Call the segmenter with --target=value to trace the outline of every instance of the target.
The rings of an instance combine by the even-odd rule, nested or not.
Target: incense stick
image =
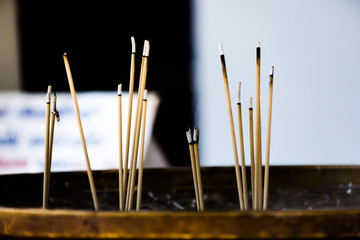
[[[256,183],[257,181],[256,188],[256,194],[257,194],[255,198],[257,199],[256,206],[255,210],[260,210],[261,208],[261,201],[260,197],[261,187],[261,177],[260,179],[261,171],[261,159],[260,154],[261,148],[260,146],[261,142],[260,137],[261,131],[260,114],[260,55],[261,51],[260,44],[261,43],[257,42],[256,53],[256,70],[257,74],[256,75],[256,129],[255,127],[256,132],[255,147],[256,169],[257,167],[256,174]]]
[[[239,82],[238,85],[238,101],[237,105],[238,111],[239,134],[240,141],[241,161],[242,180],[244,199],[244,209],[247,210],[248,210],[248,195],[247,186],[246,171],[245,158],[244,143],[243,134],[242,119],[241,100],[241,82]]]
[[[267,139],[266,158],[265,166],[264,185],[264,192],[263,209],[267,211],[268,203],[268,196],[269,176],[269,168],[270,148],[270,144],[271,124],[272,104],[273,86],[273,79],[274,67],[272,67],[270,72],[269,79],[269,93],[268,112],[267,132]]]
[[[140,80],[138,96],[137,110],[135,124],[132,154],[130,167],[130,171],[127,190],[126,205],[126,209],[129,211],[132,207],[133,194],[135,183],[135,176],[137,160],[140,130],[142,111],[142,104],[141,97],[145,88],[146,82],[149,52],[150,48],[149,43],[146,39],[144,43],[144,48],[140,76]]]
[[[198,210],[203,211],[205,210],[204,204],[203,191],[200,167],[199,154],[198,148],[199,134],[199,129],[197,128],[194,129],[193,140],[193,144],[195,160],[196,175],[198,188],[199,205],[200,209]]]
[[[59,113],[57,110],[56,105],[57,99],[56,92],[54,92],[53,107],[53,109],[50,122],[51,122],[50,127],[50,135],[49,152],[49,166],[48,171],[50,174],[52,159],[52,153],[53,145],[54,133],[55,117],[59,123],[60,120]]]
[[[186,133],[186,135],[188,142],[190,157],[192,170],[194,186],[196,202],[197,207],[197,211],[200,211],[199,191],[198,186],[199,186],[197,180],[197,175],[195,159],[194,146],[193,140],[191,134],[191,129],[189,129]]]
[[[141,197],[142,191],[143,171],[144,153],[145,133],[146,120],[147,102],[147,90],[144,90],[143,109],[142,123],[141,132],[141,140],[140,157],[139,166],[138,179],[137,198],[136,211],[140,211],[141,209]]]
[[[123,182],[123,158],[122,139],[122,84],[119,84],[118,87],[118,98],[119,118],[119,210],[122,211],[124,210],[124,194],[123,187],[124,189]]]
[[[46,96],[46,108],[45,137],[45,158],[44,169],[43,190],[43,209],[44,209],[48,208],[49,188],[49,179],[50,175],[49,170],[49,163],[50,165],[49,158],[49,132],[50,116],[50,112],[51,92],[52,88],[49,84]]]
[[[63,57],[67,75],[68,80],[71,93],[74,106],[78,124],[83,148],[85,156],[87,168],[87,172],[90,186],[94,205],[95,210],[99,209],[97,196],[96,194],[96,190],[92,173],[89,159],[86,144],[82,127],[81,121],[78,104],[77,102],[76,93],[74,85],[70,67],[68,59],[66,53],[64,53]]]
[[[239,198],[240,204],[240,209],[244,211],[244,202],[242,188],[242,184],[240,172],[239,168],[239,164],[238,157],[236,141],[235,132],[232,113],[231,105],[229,88],[228,84],[228,80],[226,68],[224,52],[221,43],[219,43],[220,56],[224,81],[227,100],[228,112],[230,123],[231,132],[232,138],[233,149],[235,162],[235,168],[237,184]]]
[[[252,206],[254,210],[255,204],[255,197],[256,193],[255,188],[255,171],[254,152],[254,142],[253,123],[253,105],[252,101],[253,101],[252,97],[250,97],[249,117],[249,126],[250,144],[250,149],[251,167],[251,177],[252,195]]]
[[[262,204],[263,196],[262,198],[263,193],[263,189],[262,182],[263,174],[262,157],[262,143],[261,120],[261,114],[260,116],[260,127],[259,125],[260,130],[259,137],[259,159],[260,159],[258,171],[259,171],[258,178],[260,179],[258,180],[259,186],[258,190],[259,192],[259,199],[258,197],[259,210],[262,210]]]
[[[134,37],[131,37],[132,48],[131,59],[130,73],[129,88],[129,103],[128,116],[127,129],[126,142],[124,164],[123,185],[123,193],[122,193],[125,199],[125,192],[127,181],[128,168],[129,150],[130,138],[131,126],[132,112],[133,92],[134,83],[135,69],[135,58],[136,48],[135,41]],[[124,204],[122,207],[125,208]]]

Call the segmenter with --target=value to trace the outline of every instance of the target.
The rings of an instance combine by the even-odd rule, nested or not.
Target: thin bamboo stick
[[[118,87],[118,100],[119,126],[119,210],[122,211],[124,210],[124,196],[123,191],[124,193],[123,187],[124,189],[123,180],[123,158],[122,139],[122,84],[119,84]]]
[[[200,165],[199,156],[198,142],[199,140],[199,129],[197,128],[194,129],[193,144],[195,160],[196,175],[198,188],[199,206],[200,207],[199,210],[201,211],[205,211],[204,201],[203,192],[202,182]]]
[[[131,37],[132,48],[131,61],[130,71],[129,90],[129,101],[128,116],[127,129],[126,142],[125,153],[124,164],[123,185],[123,198],[125,198],[125,192],[127,184],[128,167],[129,151],[130,136],[131,130],[132,109],[133,97],[134,78],[135,74],[135,60],[136,46],[134,37]],[[125,208],[124,204],[121,208]]]
[[[46,114],[45,119],[46,117],[45,124],[45,158],[44,169],[43,190],[43,209],[47,209],[48,208],[49,188],[49,177],[50,179],[49,166],[50,163],[49,158],[49,132],[50,116],[50,112],[51,92],[52,88],[49,84],[48,89],[46,96]]]
[[[257,175],[256,180],[257,184],[256,185],[256,193],[257,193],[256,197],[255,197],[257,201],[256,204],[256,209],[254,210],[260,210],[261,208],[261,202],[260,198],[261,186],[260,187],[261,181],[261,152],[260,154],[261,148],[261,138],[260,134],[261,134],[260,105],[260,55],[261,51],[260,44],[261,43],[257,42],[256,53],[256,73],[257,71],[256,78],[256,126],[255,130],[256,130],[255,148],[256,168],[257,168],[256,175]]]
[[[78,104],[77,102],[76,93],[73,80],[69,63],[66,52],[63,56],[63,57],[67,75],[68,80],[71,93],[74,105],[76,115],[80,133],[80,135],[85,156],[87,168],[87,172],[90,186],[94,205],[95,210],[98,210],[99,208],[95,185],[93,177],[89,159],[86,144],[84,135],[82,127],[81,121]]]
[[[195,159],[194,145],[193,140],[191,134],[191,129],[189,129],[186,133],[187,138],[189,147],[189,151],[190,155],[193,178],[195,194],[197,209],[197,211],[200,211],[200,207],[199,190],[199,186],[197,180],[197,175]]]
[[[266,158],[265,166],[264,185],[264,195],[263,206],[263,210],[267,210],[268,206],[268,196],[269,176],[269,167],[270,149],[270,145],[271,125],[272,103],[273,89],[273,79],[274,67],[272,67],[270,72],[269,79],[269,93],[268,112],[267,132],[267,139]]]
[[[56,107],[57,97],[55,92],[54,91],[53,108],[53,109],[50,122],[51,122],[50,127],[50,135],[49,152],[49,163],[48,170],[49,174],[51,172],[52,154],[53,145],[54,133],[55,117],[59,123],[60,119],[59,114]]]
[[[239,133],[240,143],[241,163],[242,183],[243,187],[244,203],[244,210],[248,210],[249,209],[248,204],[248,194],[247,185],[246,172],[245,157],[244,142],[243,133],[242,118],[241,99],[241,82],[239,82],[238,85],[238,101],[237,105],[238,115]]]
[[[250,97],[249,117],[249,126],[250,144],[250,149],[251,167],[251,177],[252,195],[252,207],[254,210],[255,204],[255,197],[256,193],[255,188],[255,178],[256,180],[255,174],[255,170],[254,151],[254,142],[253,123],[253,108],[252,97]]]
[[[145,134],[146,122],[147,102],[147,90],[144,90],[143,109],[142,123],[141,132],[141,142],[140,155],[139,168],[138,179],[137,198],[136,211],[140,211],[141,209],[142,186],[143,178],[143,168],[144,156]]]
[[[227,74],[225,60],[224,52],[221,43],[219,43],[220,56],[222,67],[223,76],[224,80],[226,95],[227,100],[228,112],[230,123],[230,127],[232,138],[233,149],[235,162],[235,170],[236,174],[237,186],[240,204],[240,210],[244,210],[244,201],[242,187],[242,183],[241,176],[239,168],[239,164],[236,141],[234,124],[231,106],[230,95],[228,83],[228,79]]]

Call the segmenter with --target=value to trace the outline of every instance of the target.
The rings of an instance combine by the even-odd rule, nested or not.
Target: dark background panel
[[[131,36],[135,36],[137,54],[136,61],[135,90],[138,83],[143,45],[145,39],[150,41],[150,51],[147,84],[146,88],[159,94],[161,102],[154,128],[154,135],[171,163],[176,166],[189,165],[188,149],[185,136],[185,132],[188,126],[192,126],[193,120],[190,65],[191,61],[191,16],[190,1],[183,0],[167,1],[71,1],[67,0],[43,1],[32,1],[18,0],[18,14],[20,34],[22,77],[22,89],[29,92],[45,92],[50,83],[56,91],[69,91],[62,55],[67,52],[69,59],[75,84],[76,91],[92,91],[105,90],[116,91],[119,83],[123,83],[123,89],[128,90],[130,70]]]

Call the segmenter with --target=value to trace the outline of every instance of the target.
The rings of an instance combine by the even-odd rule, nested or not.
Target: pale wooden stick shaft
[[[49,157],[47,169],[48,178],[47,181],[47,188],[49,192],[50,177],[51,173],[52,155],[53,144],[54,134],[54,130],[56,114],[56,110],[55,108],[53,112],[51,115],[50,125],[50,129],[49,152]],[[56,106],[56,100],[57,98],[55,94],[53,101],[54,101],[54,106]]]
[[[142,106],[143,101],[141,101],[141,103],[139,107],[140,112],[139,113],[139,120],[136,127],[136,140],[134,150],[136,150],[132,153],[134,153],[133,159],[134,158],[133,164],[134,170],[131,181],[130,196],[129,207],[130,207],[129,211],[132,208],[134,192],[135,182],[135,175],[137,163],[138,155],[139,144],[140,136],[141,120],[143,112],[141,111],[143,110]],[[146,83],[147,69],[147,58],[145,58],[144,63],[144,69],[142,79],[141,98],[143,95]]]
[[[199,203],[200,211],[204,211],[205,210],[203,194],[203,189],[202,184],[201,173],[199,157],[198,144],[199,143],[195,142],[193,147],[194,147],[195,164],[196,170],[196,176],[197,180],[198,190]]]
[[[194,145],[192,142],[190,145],[189,143],[189,148],[191,163],[192,171],[193,175],[194,187],[196,200],[197,210],[200,211],[200,207],[199,190],[198,188],[199,186],[197,182],[197,176],[196,167],[195,158]]]
[[[254,209],[255,205],[255,197],[256,193],[255,188],[255,170],[254,151],[254,142],[253,123],[253,110],[251,107],[249,110],[249,125],[250,143],[250,149],[251,167],[251,177],[252,195],[252,206]]]
[[[238,109],[238,113],[239,129],[240,145],[241,157],[241,162],[242,180],[243,186],[244,202],[244,206],[245,210],[248,210],[249,209],[248,204],[248,194],[247,185],[246,172],[245,157],[244,142],[243,133],[242,120],[242,116],[241,103],[238,103],[237,105]]]
[[[147,101],[145,100],[144,99],[143,108],[142,124],[141,131],[141,139],[140,158],[139,165],[138,180],[137,197],[136,210],[139,211],[141,210],[141,202],[142,192],[143,172],[144,152],[145,135],[146,117],[147,105]]]
[[[135,118],[135,125],[133,131],[134,131],[133,138],[132,149],[132,153],[131,157],[129,154],[130,161],[129,172],[128,176],[126,176],[128,180],[127,182],[126,195],[125,209],[126,211],[130,210],[129,208],[130,194],[131,184],[130,180],[134,170],[133,167],[133,162],[134,148],[136,140],[136,127],[139,120],[139,110],[141,102],[142,104],[141,96],[140,91],[141,93],[142,81],[142,76],[144,69],[144,58],[145,60],[144,56],[142,59],[140,71],[140,78],[138,88],[137,104]]]
[[[124,195],[123,174],[123,158],[122,139],[122,96],[120,95],[118,95],[119,119],[119,207],[120,211],[123,211],[124,209]]]
[[[48,171],[49,173],[51,169],[52,157],[53,143],[54,135],[54,131],[55,123],[56,113],[53,112],[51,115],[50,128],[50,132],[49,149],[49,160]]]
[[[123,184],[124,194],[123,192],[125,198],[125,192],[127,181],[128,168],[129,150],[130,139],[131,127],[132,112],[133,94],[134,81],[135,71],[135,53],[132,53],[131,56],[130,78],[129,85],[129,103],[128,116],[127,129],[126,142],[124,164]]]
[[[240,204],[240,209],[244,211],[244,202],[242,189],[242,185],[241,176],[239,168],[239,163],[237,149],[235,133],[235,129],[234,127],[232,111],[231,106],[230,95],[228,83],[225,61],[224,55],[221,55],[222,67],[224,81],[226,94],[228,111],[229,118],[232,138],[232,142],[234,155],[235,163],[235,168],[237,184],[239,198]]]
[[[259,185],[258,191],[259,189],[259,199],[258,197],[259,210],[262,210],[262,194],[263,196],[262,181],[263,170],[262,163],[262,142],[261,125],[261,115],[260,118],[260,131],[259,136],[260,134],[259,141],[259,162],[260,160],[259,165],[258,171],[259,171],[258,177],[259,179],[258,183]]]
[[[141,71],[141,79],[140,81],[141,85],[140,92],[139,94],[140,98],[138,102],[138,113],[136,119],[136,123],[134,137],[134,141],[132,155],[131,162],[132,164],[131,169],[131,173],[129,176],[129,181],[128,186],[130,186],[128,194],[129,195],[128,206],[128,210],[131,210],[132,206],[133,195],[135,183],[135,177],[137,161],[138,152],[139,140],[141,122],[142,112],[142,102],[144,102],[140,99],[143,97],[143,93],[145,88],[146,82],[148,58],[144,57],[143,71]]]
[[[273,86],[273,77],[271,74],[270,78],[269,93],[268,113],[267,132],[267,139],[266,158],[265,166],[264,185],[264,192],[263,209],[267,211],[268,203],[268,197],[269,177],[269,165],[270,151],[271,123],[272,106]]]
[[[49,161],[49,134],[50,114],[50,102],[47,102],[46,105],[46,115],[45,134],[45,160],[44,171],[43,190],[43,209],[44,209],[48,208],[49,188],[49,181],[50,175],[49,170],[48,172],[50,162]]]
[[[256,191],[257,195],[256,197],[257,201],[256,203],[256,207],[255,211],[260,209],[260,204],[259,206],[260,201],[259,192],[261,191],[260,189],[260,185],[259,180],[260,182],[259,174],[260,176],[260,170],[258,169],[261,169],[260,164],[261,161],[260,156],[260,133],[261,129],[260,116],[260,47],[256,47],[256,73],[257,71],[256,78],[256,138],[255,143],[256,141],[255,149],[256,157],[256,166],[257,170],[256,172],[257,176],[256,181],[257,182],[256,187]]]
[[[76,115],[80,133],[80,135],[85,156],[87,169],[87,172],[90,186],[95,210],[99,209],[98,201],[96,193],[96,190],[92,173],[89,159],[86,144],[82,127],[81,121],[78,104],[77,102],[76,93],[73,81],[69,63],[67,58],[64,54],[64,60],[70,89],[74,105]]]

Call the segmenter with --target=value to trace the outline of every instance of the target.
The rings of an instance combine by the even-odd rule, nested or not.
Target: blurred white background
[[[298,0],[294,1],[278,0],[254,0],[248,1],[230,0],[226,1],[214,0],[193,1],[194,7],[195,79],[197,123],[200,127],[201,135],[199,143],[203,165],[233,165],[234,161],[227,108],[218,47],[218,42],[222,42],[226,59],[235,125],[237,126],[236,102],[237,98],[237,82],[242,81],[242,95],[243,121],[245,141],[246,161],[249,165],[249,148],[248,115],[249,97],[256,94],[256,76],[255,53],[256,42],[261,41],[261,89],[263,156],[265,151],[269,72],[272,65],[275,67],[270,162],[274,164],[356,164],[360,163],[360,51],[360,2],[352,0]]]

